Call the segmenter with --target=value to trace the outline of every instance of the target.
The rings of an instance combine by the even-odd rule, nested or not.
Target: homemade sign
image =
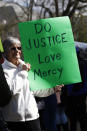
[[[69,19],[66,15],[66,17],[58,17],[54,18],[42,19],[34,21],[19,23],[19,29],[22,46],[24,57],[25,62],[29,62],[31,65],[31,70],[29,71],[29,75],[30,85],[32,90],[43,89],[51,88],[56,85],[60,84],[64,84],[64,85],[72,83],[76,83],[81,82],[81,79],[78,64],[76,53],[73,36],[70,21]]]

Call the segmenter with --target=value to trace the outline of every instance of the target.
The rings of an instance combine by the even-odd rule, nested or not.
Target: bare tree
[[[72,17],[75,13],[80,14],[80,13],[84,13],[84,12],[87,8],[87,0],[22,0],[16,1],[18,0],[12,1],[14,0],[8,0],[11,2],[6,2],[6,4],[14,4],[18,6],[19,6],[19,9],[20,7],[26,17],[26,20],[31,20],[33,19],[34,7],[36,10],[34,11],[38,12],[38,18],[54,17],[57,16],[55,17],[60,16],[67,16]],[[24,4],[21,5],[20,3],[22,2],[23,3],[24,1]],[[19,17],[23,17],[23,13],[22,16]]]
[[[37,0],[37,1],[35,4],[36,7],[40,6],[41,8],[42,10],[43,8],[43,12],[41,12],[45,15],[42,17],[46,17],[47,12],[49,15],[49,17],[60,16],[67,16],[71,17],[76,13],[78,13],[79,14],[82,10],[83,12],[86,7],[87,9],[87,0],[50,0],[49,5],[45,4],[49,1],[47,0],[43,0],[42,2],[38,2],[40,0]],[[54,8],[54,11],[51,9]]]
[[[69,16],[72,22],[73,20],[73,16],[79,16],[79,18],[83,16],[85,12],[86,14],[87,12],[87,0],[8,0],[5,4],[4,6],[9,6],[7,5],[13,6],[15,11],[17,15],[17,20],[14,24],[14,20],[13,23],[12,22],[11,26],[5,25],[5,30],[6,28],[8,29],[13,26],[20,22],[26,21],[30,21],[34,19],[38,19],[52,17],[65,16]],[[76,29],[75,27],[73,31],[76,32],[79,21],[78,19],[77,21],[73,22],[75,23],[74,26],[76,23]],[[16,11],[19,9],[21,11]],[[5,1],[7,0],[3,0]]]

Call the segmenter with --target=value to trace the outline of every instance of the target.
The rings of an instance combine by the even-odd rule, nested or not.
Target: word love
[[[39,64],[47,63],[54,62],[56,60],[60,60],[61,58],[61,54],[59,53],[55,53],[57,54],[51,54],[48,56],[44,56],[44,58],[40,56],[42,55],[38,54],[38,60]]]

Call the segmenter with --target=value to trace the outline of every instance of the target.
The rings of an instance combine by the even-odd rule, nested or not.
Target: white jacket
[[[51,95],[53,93],[54,93],[53,89],[49,89],[42,91],[44,90],[36,91],[34,92],[30,91],[29,84],[28,75],[27,71],[21,70],[20,64],[18,67],[13,64],[10,62],[6,60],[5,60],[3,64],[2,65],[5,75],[7,81],[9,85],[11,92],[12,90],[13,95],[11,100],[10,103],[3,108],[2,111],[5,121],[11,121],[15,122],[22,121],[28,121],[36,119],[39,117],[37,105],[35,100],[34,95],[36,96],[43,97]]]

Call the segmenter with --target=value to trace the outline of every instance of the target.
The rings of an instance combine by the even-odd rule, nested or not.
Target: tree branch
[[[54,0],[55,4],[55,8],[56,12],[55,11],[56,16],[59,16],[59,9],[58,4],[58,0]]]
[[[75,12],[75,10],[76,10],[79,3],[79,2],[80,1],[76,0],[75,1],[72,9],[69,13],[70,18]]]
[[[78,1],[83,3],[87,3],[87,0],[78,0]]]
[[[71,6],[75,3],[71,1],[73,0],[69,0],[65,11],[62,12],[62,16],[68,15],[69,12],[71,7]]]
[[[87,3],[86,5],[80,6],[76,9],[80,10],[84,8],[87,8]]]

